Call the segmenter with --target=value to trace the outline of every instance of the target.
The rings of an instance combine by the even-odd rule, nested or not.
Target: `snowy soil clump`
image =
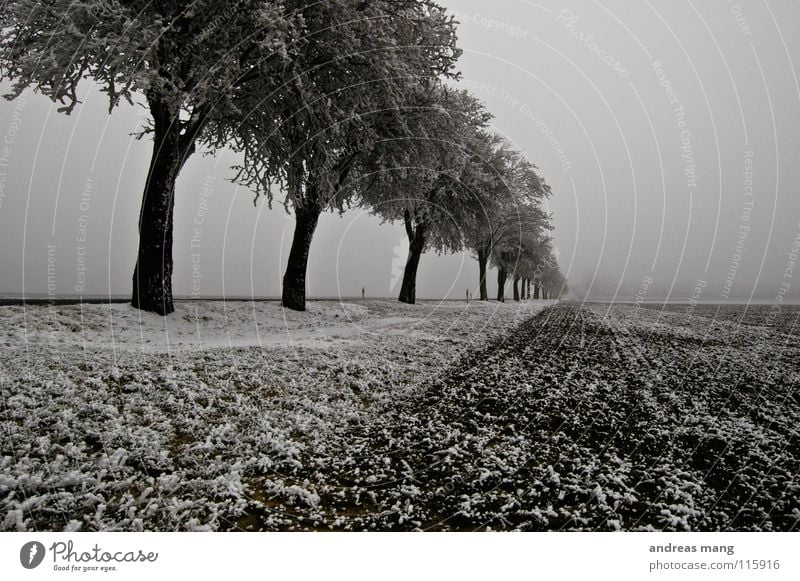
[[[0,307],[0,402],[0,530],[166,530],[331,527],[347,516],[332,513],[327,499],[340,487],[334,480],[347,469],[353,453],[369,450],[371,436],[392,414],[418,398],[429,381],[473,349],[491,343],[545,306],[543,302],[512,304],[448,302],[408,306],[389,301],[311,302],[305,314],[285,310],[275,303],[177,302],[177,312],[166,318],[139,312],[127,305]]]

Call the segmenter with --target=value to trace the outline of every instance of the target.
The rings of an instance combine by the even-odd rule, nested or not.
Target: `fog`
[[[800,4],[732,1],[555,2],[453,0],[445,2],[460,22],[462,85],[480,97],[494,114],[493,127],[535,162],[554,193],[547,203],[555,227],[554,242],[574,299],[776,300],[800,297],[800,270],[795,264],[800,241],[800,88],[794,63],[800,61]],[[29,92],[21,99],[0,102],[0,171],[0,295],[128,295],[135,258],[137,216],[152,144],[131,136],[146,115],[141,107],[124,105],[109,116],[105,97],[89,82],[82,84],[83,102],[70,117],[59,113],[49,100]],[[270,210],[262,199],[254,205],[252,192],[228,182],[235,155],[225,152],[212,156],[194,155],[181,174],[176,192],[175,295],[214,296],[278,296],[294,222],[278,203]],[[310,296],[397,295],[407,246],[401,226],[381,223],[366,210],[354,209],[341,216],[332,213],[323,217],[312,247],[309,269]],[[424,254],[418,275],[418,298],[460,297],[477,287],[477,264],[469,252],[446,256]]]

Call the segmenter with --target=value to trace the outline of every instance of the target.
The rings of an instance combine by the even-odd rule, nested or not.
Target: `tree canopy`
[[[172,311],[172,241],[175,186],[182,167],[199,145],[211,153],[225,147],[241,154],[232,178],[272,204],[275,197],[295,216],[296,227],[283,284],[283,305],[302,311],[305,307],[305,278],[314,231],[321,213],[362,205],[388,222],[403,221],[411,245],[401,299],[413,303],[416,271],[422,251],[455,252],[470,248],[478,259],[482,300],[486,298],[486,269],[493,264],[503,277],[536,279],[557,287],[560,274],[550,266],[547,276],[536,265],[552,254],[549,239],[550,219],[540,207],[551,191],[533,163],[489,128],[491,116],[478,99],[450,85],[457,79],[456,21],[434,0],[336,0],[308,3],[297,0],[175,0],[16,0],[5,3],[0,14],[0,77],[11,80],[10,100],[30,88],[61,104],[60,111],[70,114],[79,103],[78,86],[84,80],[92,80],[107,96],[110,113],[122,102],[141,105],[151,113],[142,135],[152,134],[153,148],[139,215],[139,248],[133,278],[132,304],[164,315]]]
[[[285,2],[286,10],[296,10],[302,21],[300,35],[288,49],[290,63],[281,74],[262,78],[262,88],[246,93],[237,105],[244,113],[241,123],[232,130],[224,123],[216,134],[220,143],[228,143],[244,154],[244,161],[237,169],[236,180],[272,200],[278,185],[286,208],[293,210],[297,224],[283,284],[283,305],[299,310],[304,310],[306,269],[312,239],[320,213],[329,210],[344,210],[358,192],[352,181],[365,165],[375,164],[375,144],[389,138],[400,139],[414,136],[404,113],[444,77],[455,77],[454,67],[458,55],[454,21],[437,3],[426,0],[383,0],[358,3],[340,0],[308,4],[297,1]]]
[[[221,145],[206,130],[213,121],[216,128],[235,121],[240,114],[236,104],[244,93],[254,90],[254,82],[286,69],[291,59],[287,50],[303,20],[298,13],[285,10],[281,1],[235,0],[223,3],[210,0],[16,0],[5,2],[0,13],[0,75],[12,81],[11,100],[30,87],[62,105],[59,110],[69,114],[78,104],[78,84],[85,79],[93,80],[108,97],[110,112],[123,101],[140,103],[150,111],[150,123],[142,133],[153,135],[153,151],[144,189],[139,220],[139,245],[132,283],[132,305],[164,315],[174,311],[172,292],[172,241],[175,182],[185,162],[194,153],[198,140],[210,148]]]

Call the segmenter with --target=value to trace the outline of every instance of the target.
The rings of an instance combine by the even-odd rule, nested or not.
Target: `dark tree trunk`
[[[497,295],[497,300],[500,302],[504,302],[505,289],[505,285],[507,277],[507,273],[505,269],[499,267],[497,282],[498,286]]]
[[[534,283],[534,294],[533,298],[538,300],[540,297],[540,285],[536,283]]]
[[[480,301],[488,301],[488,294],[486,280],[487,276],[488,252],[482,249],[478,249],[479,279],[479,285]]]
[[[139,242],[137,260],[132,279],[132,295],[131,304],[138,309],[164,315],[174,312],[172,289],[173,259],[172,255],[174,196],[176,179],[183,165],[194,150],[194,136],[181,136],[180,119],[170,114],[166,105],[154,98],[149,98],[150,110],[153,117],[154,144],[139,217]]]
[[[527,284],[526,299],[529,300],[531,299],[531,280],[529,279],[526,280]]]
[[[298,311],[305,311],[306,287],[306,276],[310,247],[321,211],[315,204],[309,207],[295,208],[295,229],[286,270],[283,278],[282,305],[287,308]]]
[[[513,300],[517,302],[520,302],[519,283],[520,277],[516,275],[514,275],[513,280]]]
[[[297,311],[305,311],[307,267],[312,240],[320,216],[325,206],[320,200],[315,182],[307,182],[305,191],[301,196],[303,203],[295,207],[295,229],[286,269],[283,279],[282,298],[282,306]],[[346,152],[336,165],[334,173],[336,180],[334,196],[338,193],[342,185],[346,180],[357,158],[358,151]],[[295,158],[294,163],[302,166],[302,160]],[[364,293],[362,287],[362,298]]]
[[[415,228],[411,221],[411,217],[407,214],[405,218],[405,223],[407,234],[409,238],[409,255],[405,266],[403,279],[398,301],[410,304],[415,304],[416,280],[419,263],[425,244],[425,226],[421,224],[417,224]]]

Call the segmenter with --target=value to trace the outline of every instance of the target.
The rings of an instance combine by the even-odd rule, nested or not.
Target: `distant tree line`
[[[91,78],[108,96],[110,113],[124,100],[148,108],[150,122],[142,134],[152,135],[153,149],[142,198],[137,259],[132,281],[132,305],[164,315],[173,311],[172,276],[173,211],[176,181],[186,161],[200,148],[211,153],[227,147],[241,154],[232,178],[272,204],[276,197],[295,217],[295,229],[282,286],[283,306],[304,311],[308,257],[320,214],[363,206],[387,222],[402,222],[410,242],[399,300],[415,303],[417,269],[423,252],[471,251],[478,260],[480,300],[488,300],[486,275],[489,265],[498,268],[498,300],[503,300],[506,284],[513,284],[514,299],[556,297],[567,287],[550,245],[550,219],[540,205],[551,191],[531,162],[488,128],[491,116],[476,98],[454,87],[457,78],[456,22],[438,3],[427,0],[329,0],[312,3],[288,0],[10,0],[0,10],[0,77],[12,80],[11,100],[30,87],[61,104],[60,111],[70,113],[78,103],[78,82]]]

